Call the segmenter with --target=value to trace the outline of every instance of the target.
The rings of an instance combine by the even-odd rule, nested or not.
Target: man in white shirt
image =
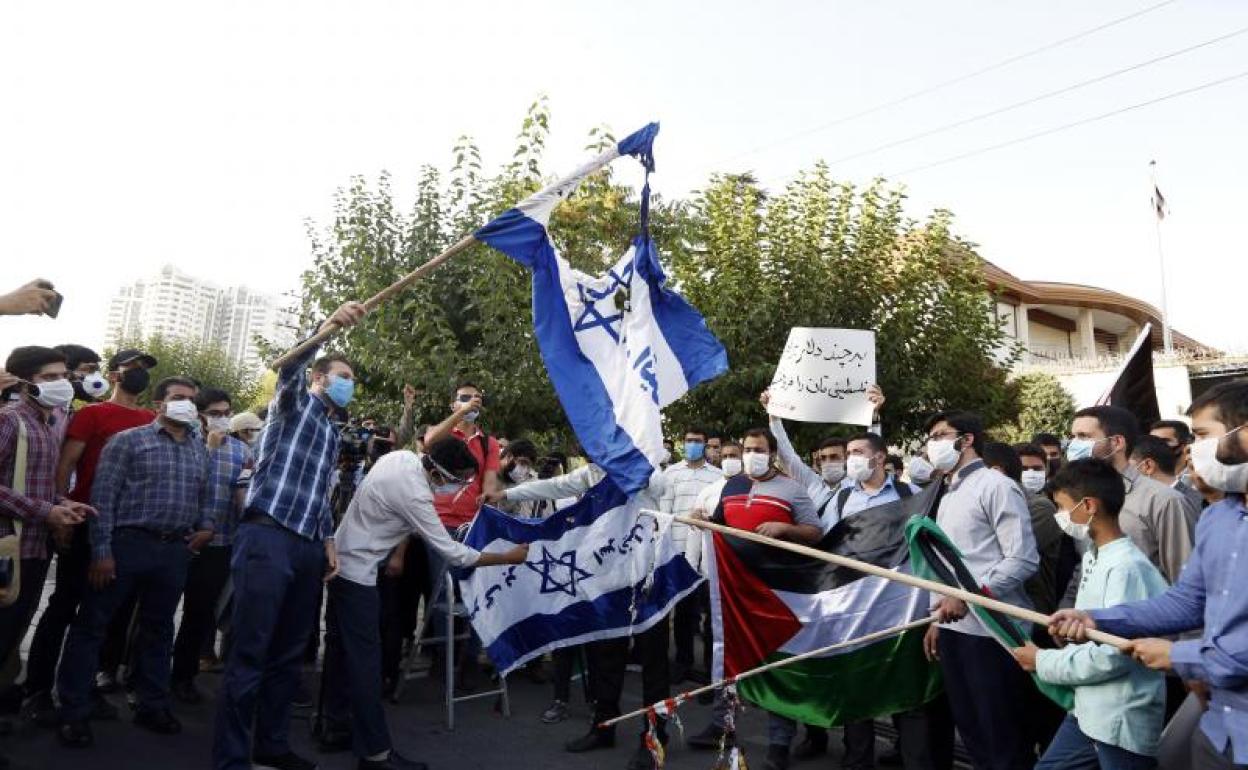
[[[658,509],[665,513],[687,516],[692,512],[695,502],[702,491],[722,479],[720,470],[709,464],[705,458],[707,432],[700,428],[691,428],[685,431],[683,447],[684,459],[668,467],[664,472],[664,489]],[[693,667],[694,659],[694,635],[699,623],[700,608],[708,588],[704,585],[680,601],[672,612],[673,637],[675,648],[674,664],[670,673],[671,682],[676,685],[685,680]],[[673,540],[680,550],[685,551],[690,534],[688,525],[672,523]]]
[[[470,486],[480,466],[466,445],[457,438],[443,438],[430,444],[426,455],[403,450],[390,452],[379,459],[359,487],[336,532],[338,570],[329,583],[328,627],[326,663],[326,708],[330,722],[351,725],[353,744],[361,770],[413,770],[427,766],[401,757],[392,748],[382,703],[381,646],[379,624],[380,601],[377,586],[378,569],[393,549],[413,533],[420,536],[437,555],[456,567],[519,564],[527,559],[527,544],[503,553],[481,553],[453,540],[439,519],[433,504],[434,495],[455,495]]]

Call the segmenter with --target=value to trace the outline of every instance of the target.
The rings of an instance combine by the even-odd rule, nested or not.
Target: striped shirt
[[[333,522],[329,496],[331,475],[337,464],[340,444],[339,433],[331,418],[330,406],[325,401],[307,390],[305,371],[316,353],[314,348],[281,370],[274,399],[270,406],[267,424],[262,434],[255,471],[247,494],[246,508],[267,514],[288,529],[309,540],[320,540],[332,537]]]
[[[690,467],[684,460],[668,467],[663,473],[664,487],[659,508],[662,512],[685,516],[690,515],[701,492],[709,486],[723,479],[722,472],[704,461],[698,468]],[[679,550],[684,550],[688,536],[689,526],[675,521],[672,525],[673,540]]]
[[[62,410],[57,410],[49,420],[42,411],[24,399],[0,409],[0,536],[14,532],[10,519],[19,518],[24,524],[20,544],[20,556],[25,559],[40,559],[48,557],[47,545],[48,535],[45,519],[56,501],[60,498],[55,489],[55,472],[68,419]],[[14,472],[18,439],[19,420],[25,423],[27,430],[27,461],[24,495],[14,492]]]
[[[215,521],[214,534],[211,546],[231,546],[241,511],[237,503],[237,493],[244,470],[249,468],[255,463],[250,449],[245,443],[227,435],[220,447],[208,450],[210,458],[210,474],[207,509]]]
[[[123,527],[134,527],[165,534],[213,529],[215,523],[206,505],[208,499],[209,461],[207,449],[202,441],[189,431],[178,441],[158,419],[147,425],[117,433],[105,446],[93,482],[91,500],[98,515],[88,520],[93,560],[112,559],[111,544],[114,530]]]

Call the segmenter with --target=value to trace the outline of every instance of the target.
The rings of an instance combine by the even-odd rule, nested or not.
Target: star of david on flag
[[[640,514],[641,496],[627,497],[610,478],[604,478],[576,503],[543,519],[517,519],[487,505],[478,513],[464,543],[483,552],[504,552],[523,542],[530,544],[526,563],[507,567],[465,570],[460,573],[460,588],[472,625],[499,671],[504,675],[548,651],[581,643],[642,633],[665,618],[675,603],[695,589],[702,580],[672,537],[671,522]]]
[[[533,317],[535,333],[549,375],[574,430],[587,455],[628,495],[644,488],[663,457],[661,410],[699,383],[722,374],[728,368],[726,352],[697,311],[667,286],[657,247],[649,233],[649,173],[654,169],[653,144],[659,124],[652,123],[610,148],[566,178],[533,195],[477,231],[473,236],[533,270]],[[547,228],[554,208],[570,196],[584,178],[625,154],[639,158],[647,172],[641,195],[639,233],[616,263],[602,275],[594,276],[573,269],[554,247]]]

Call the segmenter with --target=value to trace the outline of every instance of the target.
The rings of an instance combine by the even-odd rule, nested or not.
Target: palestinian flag
[[[915,574],[954,587],[991,597],[991,592],[984,586],[980,585],[963,561],[959,550],[931,517],[915,517],[905,525],[905,537],[908,542]],[[970,605],[969,609],[998,641],[1009,650],[1025,645],[1030,639],[1020,623],[1003,613],[976,605]],[[1032,673],[1032,678],[1040,691],[1065,710],[1070,711],[1074,706],[1073,688],[1046,683]]]
[[[765,545],[715,533],[707,534],[713,550],[709,571],[714,637],[714,679],[734,677],[757,666],[854,639],[927,616],[927,592]],[[916,708],[934,697],[941,689],[939,668],[925,659],[922,650],[923,627],[896,636],[810,658],[745,679],[735,685],[740,696],[764,709],[810,725],[836,726]],[[903,529],[908,518],[933,511],[941,491],[938,484],[909,498],[871,508],[842,520],[820,541],[819,549],[899,570],[907,570],[908,552]],[[715,517],[730,526],[747,527],[753,520],[734,520],[732,500],[749,494],[749,480],[739,476],[727,482]],[[759,495],[748,499],[752,509],[769,502]],[[753,510],[742,518],[753,519]]]

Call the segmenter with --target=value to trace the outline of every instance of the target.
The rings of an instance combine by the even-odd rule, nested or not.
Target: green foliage
[[[901,191],[878,182],[860,191],[834,182],[820,163],[773,199],[748,175],[717,176],[689,201],[652,200],[652,232],[663,251],[674,285],[698,308],[729,351],[731,371],[667,409],[672,428],[696,422],[734,433],[764,421],[756,396],[768,384],[790,326],[835,326],[877,329],[880,379],[889,399],[884,424],[891,441],[917,436],[926,413],[948,406],[979,410],[992,423],[1013,417],[1013,404],[1004,377],[1012,354],[998,355],[1007,339],[995,321],[977,256],[949,233],[951,216],[942,210],[920,224],[903,217]],[[567,445],[572,439],[532,335],[529,274],[502,254],[478,245],[445,264],[332,343],[353,361],[360,384],[357,411],[397,420],[404,381],[417,387],[417,423],[442,420],[458,380],[471,379],[487,393],[484,427],[499,435],[532,434]],[[552,179],[541,167],[551,119],[544,99],[532,105],[519,130],[514,157],[494,175],[485,174],[477,146],[464,136],[454,146],[449,174],[427,165],[417,177],[415,204],[406,212],[396,205],[387,174],[371,181],[356,177],[336,195],[333,220],[323,227],[308,226],[315,264],[303,277],[304,320],[308,325],[329,315],[342,301],[369,297]],[[615,261],[637,230],[636,194],[607,170],[593,177],[555,211],[551,231],[562,254],[579,270],[596,273]],[[615,143],[609,131],[597,128],[589,135],[589,152]],[[793,425],[798,438],[810,442],[827,426]],[[616,172],[639,175],[635,165],[617,164]]]
[[[1046,432],[1061,436],[1067,433],[1076,411],[1074,399],[1055,377],[1040,371],[1019,376],[1010,382],[1010,387],[1014,391],[1018,406],[1017,419],[991,429],[994,437],[1010,443],[1028,442],[1035,433]]]
[[[224,349],[217,345],[176,338],[167,338],[157,335],[145,339],[123,340],[116,349],[136,348],[150,354],[157,359],[158,365],[150,373],[153,386],[163,378],[171,376],[186,376],[198,381],[203,388],[218,388],[230,394],[236,411],[241,411],[254,404],[260,392],[260,378],[248,369],[232,361]],[[146,406],[150,406],[152,388],[139,399]],[[104,359],[108,359],[115,351],[105,350]]]

